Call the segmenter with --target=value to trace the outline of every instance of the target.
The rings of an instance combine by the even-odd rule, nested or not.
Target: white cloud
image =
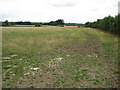
[[[44,22],[48,22],[52,20],[63,19],[66,21],[64,22],[69,22],[84,23],[88,21],[93,21],[98,19],[99,18],[103,18],[106,16],[110,15],[114,16],[117,15],[118,11],[118,1],[120,0],[0,0],[0,20],[4,20],[8,19],[10,21],[33,21]]]

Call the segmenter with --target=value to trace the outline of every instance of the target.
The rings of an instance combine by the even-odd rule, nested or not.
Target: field
[[[35,25],[12,25],[14,26],[10,26],[13,27],[35,27]]]
[[[118,86],[118,73],[119,75],[118,66],[118,37],[98,30],[96,29],[88,28],[68,27],[63,27],[48,26],[44,27],[3,27],[2,30],[2,46],[2,70],[3,68],[2,74],[2,78],[3,88],[45,88],[68,88],[117,88]]]

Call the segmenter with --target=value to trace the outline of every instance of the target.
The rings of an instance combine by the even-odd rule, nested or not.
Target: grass
[[[96,29],[89,28],[65,27],[61,27],[48,26],[44,27],[3,27],[2,30],[3,40],[2,45],[3,63],[2,61],[3,70],[2,75],[3,73],[3,88],[12,88],[16,87],[21,88],[31,87],[30,88],[46,87],[64,88],[69,87],[74,88],[100,88],[98,87],[105,88],[117,88],[118,86],[118,73],[119,75],[118,66],[118,37],[98,30]]]
[[[11,25],[13,26],[9,26],[12,27],[35,27],[35,25]]]

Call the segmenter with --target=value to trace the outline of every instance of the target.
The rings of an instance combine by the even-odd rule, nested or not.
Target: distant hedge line
[[[51,21],[47,23],[45,23],[39,22],[41,23],[37,22],[33,22],[35,23],[27,21],[23,22],[23,21],[14,22],[10,22],[7,20],[3,22],[0,22],[0,26],[6,26],[19,25],[35,25],[37,27],[42,27],[40,26],[45,25],[58,26],[64,26],[64,24],[65,24],[63,19],[59,19],[55,21]]]
[[[118,35],[120,32],[120,15],[118,15],[114,17],[110,16],[106,17],[102,19],[98,19],[97,21],[91,22],[87,22],[85,23],[85,27],[98,28],[103,30],[104,31],[110,32]]]

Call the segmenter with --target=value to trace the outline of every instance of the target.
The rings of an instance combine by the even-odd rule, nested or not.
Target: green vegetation
[[[35,25],[35,27],[41,27],[43,25],[58,26],[59,26],[63,27],[64,25],[64,20],[63,19],[59,19],[55,21],[51,21],[47,23],[45,23],[39,22],[41,23],[37,22],[32,22],[26,21],[22,22],[24,21],[12,22],[8,22],[8,20],[7,20],[4,22],[0,22],[0,26],[10,26],[23,25]],[[2,23],[2,24],[1,25],[1,23]]]
[[[14,22],[10,22],[7,20],[3,22],[0,22],[0,26],[5,26],[18,27],[34,27],[32,26],[36,27],[40,27],[44,25],[45,27],[46,25],[53,26],[58,26],[63,27],[64,25],[69,26],[80,26],[78,27],[83,26],[84,26],[84,24],[72,23],[64,23],[64,20],[63,19],[59,19],[55,21],[45,22],[47,23],[43,22],[36,22],[22,21]]]
[[[117,36],[120,32],[120,15],[118,15],[114,17],[110,16],[106,17],[103,19],[98,19],[97,21],[93,22],[86,22],[85,26],[87,27],[98,28],[104,30],[102,31],[110,32],[114,34],[117,34]]]
[[[67,88],[65,87],[74,88],[112,88],[117,88],[118,86],[118,77],[119,73],[118,66],[118,37],[113,35],[112,34],[100,31],[97,29],[88,28],[80,27],[82,28],[68,26],[63,27],[49,26],[45,26],[40,28],[34,27],[2,27],[2,34],[3,38],[2,47],[3,54],[2,59],[3,70],[2,74],[3,78],[3,88],[40,88],[38,87],[43,88],[43,87],[48,88]]]
[[[55,26],[64,26],[64,20],[62,19],[57,19],[59,20],[49,22],[48,25]]]
[[[7,20],[4,22],[2,22],[2,26],[7,26],[20,25],[33,25],[31,22],[27,21],[23,22],[23,21],[14,22],[10,22]]]
[[[35,24],[35,27],[42,27],[42,24]]]

